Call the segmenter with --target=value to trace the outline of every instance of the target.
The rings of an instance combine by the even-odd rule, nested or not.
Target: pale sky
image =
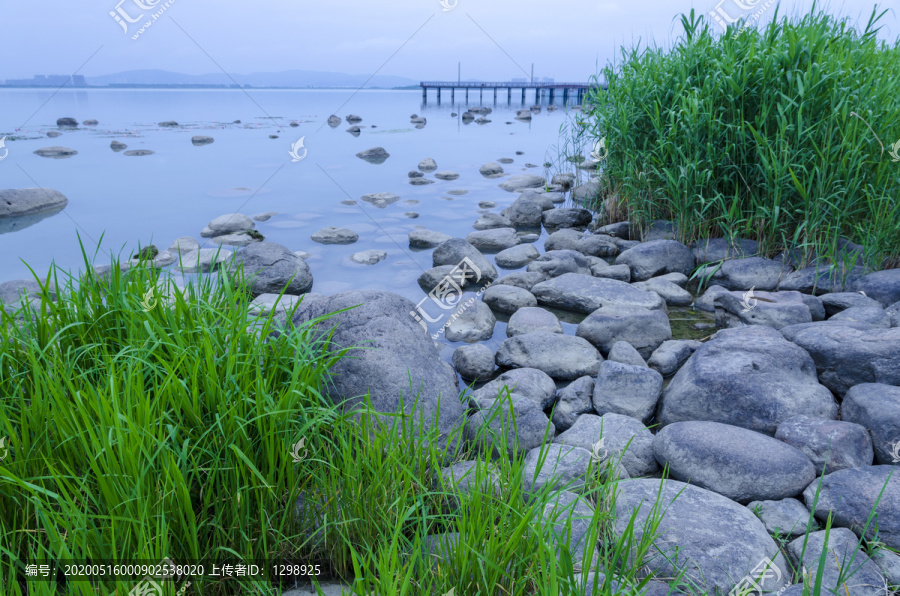
[[[641,40],[667,45],[681,30],[676,16],[693,8],[704,15],[719,5],[729,14],[740,14],[737,4],[763,6],[766,0],[562,0],[551,2],[532,0],[442,0],[453,8],[444,12],[439,0],[322,1],[300,0],[171,0],[164,14],[136,40],[130,39],[139,23],[126,33],[109,13],[117,8],[134,18],[158,11],[167,0],[80,0],[76,2],[0,0],[0,20],[5,58],[0,64],[0,79],[29,78],[35,74],[71,74],[84,65],[79,74],[94,76],[136,69],[159,69],[198,74],[226,71],[230,73],[270,72],[294,69],[405,76],[417,80],[454,80],[461,60],[463,78],[503,80],[526,75],[534,62],[535,75],[580,82],[598,71],[598,65],[617,56],[619,46]],[[845,0],[827,5],[830,13],[849,16],[863,27],[875,4],[873,0]],[[891,11],[882,21],[882,39],[894,40],[900,33],[897,11],[899,0],[886,0],[878,5]],[[808,12],[813,0],[783,0],[781,13]],[[766,10],[762,19],[775,13],[774,6]]]

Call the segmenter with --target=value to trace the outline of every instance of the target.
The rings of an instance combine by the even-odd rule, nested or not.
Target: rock
[[[351,114],[351,115],[346,116],[346,119],[347,123],[354,124],[358,123],[362,121],[362,119],[360,116]]]
[[[187,236],[177,238],[167,250],[175,254],[192,252],[201,249],[199,244],[193,237]]]
[[[572,229],[563,229],[552,233],[547,239],[544,246],[547,251],[558,250],[574,250],[586,255],[600,257],[614,257],[618,252],[618,247],[612,242],[610,237],[595,235],[588,235]]]
[[[564,432],[573,426],[580,415],[593,412],[591,399],[594,391],[594,380],[589,376],[583,376],[568,385],[557,393],[557,399],[553,409],[551,418],[558,432]]]
[[[764,582],[766,592],[779,590],[790,576],[784,557],[778,554],[778,547],[766,531],[762,523],[747,509],[722,496],[702,488],[673,480],[637,479],[618,483],[615,504],[615,535],[620,537],[633,529],[635,543],[648,539],[645,535],[648,519],[665,512],[655,534],[655,554],[647,560],[647,571],[661,577],[680,577],[682,582],[692,586],[691,593],[728,594],[736,584],[756,570],[763,560],[773,560],[778,573]]]
[[[830,320],[835,321],[852,321],[866,324],[874,328],[878,328],[887,329],[891,327],[891,318],[880,305],[877,307],[851,307],[831,317]]]
[[[78,123],[76,119],[69,117],[65,117],[57,119],[57,126],[60,128],[78,128]]]
[[[573,228],[584,229],[590,224],[593,217],[591,212],[586,209],[576,208],[556,208],[544,212],[542,216],[543,225],[548,228],[552,228],[556,229],[563,228]]]
[[[531,368],[523,368],[506,371],[470,395],[469,406],[475,409],[481,409],[507,393],[516,394],[531,400],[542,410],[550,407],[555,399],[556,386],[551,377],[542,371]]]
[[[420,216],[418,213],[414,212],[406,212],[408,213],[404,213],[405,217],[412,219],[416,219]]]
[[[362,195],[361,200],[371,204],[378,208],[383,209],[392,204],[400,200],[401,197],[392,193],[376,193],[372,194]]]
[[[385,162],[390,156],[388,152],[383,147],[375,147],[363,151],[356,154],[356,156],[363,160],[373,164],[380,164]]]
[[[885,579],[877,565],[859,547],[859,541],[852,531],[842,528],[831,528],[827,535],[825,531],[814,532],[805,537],[797,538],[788,544],[786,550],[796,567],[808,570],[810,586],[816,585],[820,581],[822,593],[845,594],[852,596],[883,596],[887,594]],[[818,578],[819,566],[823,551],[826,551],[822,576]]]
[[[499,252],[508,248],[518,245],[520,241],[514,228],[497,228],[472,232],[466,237],[466,241],[480,251],[485,252]]]
[[[482,209],[490,209],[495,208],[497,207],[497,203],[492,201],[482,201],[477,205]],[[499,226],[502,227],[509,227],[507,226]]]
[[[592,452],[582,448],[554,443],[550,443],[532,449],[527,452],[523,464],[523,488],[526,493],[533,493],[541,491],[545,486],[550,486],[552,490],[564,490],[578,492],[583,490],[586,476],[591,463]]]
[[[665,377],[674,374],[702,344],[699,340],[666,340],[652,353],[647,363],[649,367],[659,372]]]
[[[453,365],[464,379],[471,380],[482,380],[490,378],[494,371],[494,353],[486,346],[482,344],[477,344],[473,345],[467,345],[458,347],[454,352],[452,358]]]
[[[195,146],[201,146],[208,145],[214,143],[214,138],[207,136],[200,135],[192,137],[192,144]]]
[[[460,267],[464,265],[470,275],[474,274],[477,281],[494,281],[498,276],[496,269],[475,247],[465,240],[457,238],[452,238],[438,245],[432,256],[434,266],[449,265]]]
[[[450,265],[445,265],[429,269],[421,274],[417,280],[420,287],[425,293],[430,293],[447,278],[453,274],[455,267]],[[468,279],[459,286],[462,290],[469,285]]]
[[[438,167],[434,159],[430,158],[426,158],[418,164],[418,169],[422,172],[426,173],[435,171]]]
[[[264,213],[260,213],[252,216],[252,219],[257,222],[265,222],[271,219],[273,216],[278,215],[278,212],[268,212]]]
[[[610,413],[619,414],[632,417],[646,423],[654,414],[662,390],[663,378],[659,373],[645,366],[637,366],[618,362],[606,361],[601,364],[598,373],[592,403],[595,411],[601,416]]]
[[[711,265],[707,267],[717,269],[711,278],[713,282],[729,290],[736,291],[746,291],[752,288],[763,291],[774,291],[783,277],[791,271],[783,264],[772,260],[760,257],[749,257],[723,261],[720,265]]]
[[[415,116],[410,119],[411,124],[423,124],[423,125],[427,123],[427,119],[424,117],[419,116]]]
[[[591,535],[591,529],[594,518],[594,510],[588,501],[573,492],[567,491],[560,491],[550,495],[541,513],[541,523],[546,526],[550,526],[550,535],[556,546],[557,556],[560,557],[561,544],[567,545],[567,552],[576,575],[586,568],[593,567],[598,557],[597,547],[589,548],[588,543]],[[577,457],[573,453],[581,452],[572,447],[560,467]],[[579,465],[581,460],[575,460],[574,465]],[[586,551],[588,555],[588,560],[585,564]],[[549,457],[545,465],[549,464]],[[524,475],[529,476],[527,470]],[[591,592],[585,594],[590,596]]]
[[[45,147],[35,151],[34,154],[44,157],[51,158],[66,158],[79,154],[76,150],[70,148],[59,146]]]
[[[174,121],[164,121],[158,123],[158,127],[171,128],[178,127],[179,125],[180,124]]]
[[[815,362],[820,382],[840,397],[855,385],[866,383],[883,383],[889,385],[900,385],[900,329],[871,329],[858,323],[826,321],[786,327],[781,330],[785,338],[807,351]]]
[[[498,163],[494,162],[490,162],[483,165],[479,170],[482,175],[489,178],[496,177],[504,173],[503,167]]]
[[[502,396],[491,403],[487,409],[478,411],[468,419],[466,426],[466,437],[478,450],[495,458],[500,456],[501,443],[499,437],[506,437],[506,456],[511,457],[523,454],[543,444],[545,436],[553,437],[556,429],[536,403],[528,398],[514,393],[508,396]]]
[[[775,293],[762,291],[752,293],[730,292],[726,291],[718,294],[715,299],[717,325],[722,328],[741,327],[748,325],[760,325],[770,327],[777,330],[792,325],[812,322],[812,315],[799,292],[779,292]]]
[[[643,358],[647,358],[665,341],[671,339],[672,333],[668,318],[664,312],[659,310],[651,310],[622,300],[617,302],[613,302],[594,311],[578,325],[576,335],[585,338],[598,348],[604,354],[608,354],[617,342],[624,341],[632,345]],[[543,284],[538,284],[535,288],[537,292]]]
[[[86,119],[88,120],[84,120],[82,124],[85,126],[95,126],[99,125],[99,124],[98,120],[94,119]]]
[[[817,473],[829,474],[841,469],[869,466],[873,463],[873,451],[872,442],[866,429],[862,426],[851,422],[816,419],[801,415],[786,420],[777,427],[775,438],[795,447],[804,453],[813,463]]]
[[[142,149],[140,150],[128,150],[123,153],[124,156],[146,156],[153,155],[155,152],[151,150]]]
[[[455,172],[451,171],[442,171],[434,173],[434,177],[440,180],[450,181],[455,180],[459,178],[459,174]]]
[[[503,210],[502,215],[508,218],[514,227],[521,228],[540,228],[542,220],[543,208],[539,201],[531,197],[520,197],[509,207]]]
[[[666,220],[654,220],[649,227],[643,230],[632,230],[632,237],[641,237],[642,241],[647,242],[657,240],[674,240],[678,237],[677,229],[674,223]]]
[[[14,307],[20,303],[26,303],[32,301],[40,301],[42,294],[42,289],[36,280],[16,280],[0,283],[0,310],[2,310],[2,306]],[[51,296],[55,299],[55,294]]]
[[[699,240],[691,244],[692,252],[695,258],[696,265],[700,265],[733,259],[757,256],[759,252],[759,247],[757,241],[737,238],[733,239],[719,238]]]
[[[492,285],[482,294],[482,300],[494,311],[511,314],[516,312],[521,308],[537,306],[537,301],[531,293],[526,290],[514,286],[504,285]]]
[[[574,202],[583,205],[589,205],[599,201],[601,193],[601,189],[599,181],[590,181],[575,187],[572,191],[572,198]]]
[[[818,295],[830,292],[843,292],[842,274],[839,270],[827,265],[815,265],[785,274],[779,283],[778,291],[798,291],[808,294]]]
[[[255,228],[255,225],[251,219],[243,214],[235,213],[231,213],[222,215],[214,219],[202,230],[201,235],[204,238],[209,238],[231,234],[241,233]]]
[[[231,253],[228,251],[220,249],[199,249],[181,255],[181,259],[179,269],[184,273],[210,272],[216,270],[227,261]]]
[[[696,299],[694,303],[694,308],[702,311],[711,312],[715,312],[715,299],[720,295],[729,291],[721,286],[713,285],[708,288],[704,294]]]
[[[772,435],[780,423],[794,416],[804,414],[816,418],[834,420],[837,415],[837,406],[830,392],[818,382],[812,358],[801,348],[784,340],[777,331],[764,327],[755,326],[721,331],[710,341],[699,347],[678,372],[664,391],[658,415],[659,422],[663,425],[684,421],[706,420],[733,425]]]
[[[664,299],[668,306],[683,307],[690,306],[694,300],[692,295],[681,287],[667,280],[658,277],[642,282],[635,282],[632,286],[638,289],[650,292],[654,292]]]
[[[262,242],[247,247],[237,252],[230,269],[233,275],[242,264],[243,274],[254,297],[264,294],[279,294],[300,295],[310,291],[313,284],[313,277],[309,267],[304,260],[294,255],[287,247],[271,242]]]
[[[412,248],[434,248],[452,238],[449,235],[439,232],[422,228],[409,231],[409,243]]]
[[[541,206],[542,212],[554,209],[554,203],[550,194],[544,192],[544,189],[526,189],[521,192],[519,199],[529,199],[538,202]]]
[[[871,559],[878,567],[887,580],[889,586],[896,586],[900,585],[900,556],[889,550],[882,548],[870,554]]]
[[[878,301],[885,307],[892,305],[900,300],[900,269],[889,269],[868,274],[855,281],[850,284],[850,290],[856,292],[865,292],[865,295]]]
[[[211,240],[214,244],[239,247],[245,247],[255,243],[261,242],[264,238],[258,231],[255,235],[248,232],[241,232],[239,233],[222,235],[213,237]]]
[[[558,277],[565,274],[577,274],[583,276],[589,276],[591,273],[591,264],[586,257],[576,251],[566,250],[554,250],[546,253],[528,264],[527,271],[532,272],[539,272],[551,277]]]
[[[340,125],[342,121],[339,117],[335,115],[331,115],[327,120],[327,124],[332,128],[335,128]]]
[[[614,280],[597,278],[571,273],[567,273],[536,285],[532,290],[539,303],[583,313],[591,313],[603,307],[623,305],[641,306],[648,309],[665,311],[665,302],[656,294],[636,289],[626,283]],[[534,266],[537,260],[528,266]]]
[[[368,250],[366,251],[358,252],[350,256],[350,260],[355,263],[363,265],[373,265],[378,263],[387,258],[387,254],[385,251],[377,250]]]
[[[532,120],[532,114],[531,110],[518,110],[515,119],[520,120]]]
[[[842,419],[848,422],[859,424],[870,432],[874,450],[874,463],[881,465],[895,465],[900,463],[900,406],[900,387],[873,383],[864,383],[853,386],[845,395],[842,404]]]
[[[482,462],[476,461],[465,461],[456,463],[442,469],[435,475],[435,490],[444,491],[450,491],[458,495],[480,493],[490,495],[500,493],[500,478],[493,466],[486,465]],[[454,498],[450,502],[454,504],[454,510],[460,505],[458,499]]]
[[[830,318],[842,312],[847,309],[855,307],[870,307],[883,308],[881,303],[860,293],[848,292],[839,292],[835,293],[825,294],[820,298],[825,308],[826,317]]]
[[[689,249],[681,243],[671,240],[655,240],[640,244],[621,253],[616,260],[616,265],[623,264],[628,265],[631,270],[631,276],[633,281],[644,281],[659,274],[676,272],[689,275],[694,265],[694,258]]]
[[[436,425],[442,443],[465,422],[463,406],[458,399],[457,379],[452,367],[442,361],[438,349],[432,340],[410,314],[416,307],[411,301],[393,293],[374,291],[352,291],[322,298],[301,306],[292,319],[297,327],[320,317],[324,319],[313,324],[312,330],[324,337],[333,332],[329,345],[335,349],[350,349],[345,357],[330,366],[332,375],[323,391],[335,404],[341,404],[347,409],[357,408],[369,395],[374,411],[394,414],[401,410],[411,415],[414,427],[426,431]]]
[[[625,341],[618,341],[611,348],[607,357],[608,361],[618,363],[646,368],[647,364],[637,350],[629,343]]]
[[[533,307],[520,307],[511,315],[507,328],[507,336],[511,337],[537,331],[562,334],[563,330],[561,325],[557,317],[551,313],[541,308]],[[491,289],[498,287],[502,287],[495,284]]]
[[[592,267],[592,276],[606,279],[610,279],[627,283],[631,281],[631,273],[630,268],[626,265],[615,265],[604,268],[600,267]]]
[[[488,340],[492,337],[496,319],[490,308],[485,303],[476,300],[471,304],[463,303],[453,312],[445,326],[445,336],[448,341],[472,343]]]
[[[436,182],[430,179],[424,178],[414,178],[409,180],[410,185],[422,186],[432,184]]]
[[[127,149],[127,145],[119,141],[113,140],[110,144],[110,148],[115,152],[119,152],[123,151]]]
[[[495,256],[495,264],[500,267],[506,269],[518,269],[527,265],[541,256],[538,250],[529,244],[521,244],[503,250]]]
[[[507,218],[501,215],[492,213],[488,213],[483,215],[473,224],[473,228],[477,230],[485,230],[501,228],[508,228],[512,227],[512,222]]]
[[[578,417],[572,427],[555,438],[553,442],[583,448],[593,453],[596,447],[600,457],[605,455],[611,460],[620,462],[630,476],[635,477],[652,475],[658,472],[659,468],[653,454],[653,435],[640,421],[632,417],[611,413],[601,416],[585,413]]]
[[[503,277],[496,281],[494,285],[509,285],[522,288],[530,291],[537,284],[548,279],[548,275],[542,272],[518,272]]]
[[[753,501],[747,504],[747,508],[754,512],[763,523],[768,533],[788,537],[803,536],[809,529],[816,530],[816,524],[812,520],[812,528],[810,528],[810,513],[801,502],[793,498],[788,498],[781,500],[773,500]]]
[[[510,177],[507,181],[499,185],[501,189],[511,192],[519,192],[526,189],[543,187],[546,183],[546,180],[540,176],[532,174],[519,174]]]
[[[310,237],[314,241],[323,244],[353,244],[359,240],[359,235],[351,230],[344,228],[338,228],[333,226],[329,226],[318,231]]]
[[[593,231],[598,234],[607,235],[626,240],[630,239],[631,222],[627,221],[623,222],[620,222],[598,227]]]
[[[893,327],[900,327],[900,301],[892,305],[885,310],[886,314],[890,317],[891,325]]]
[[[59,212],[67,206],[69,200],[63,194],[56,190],[45,188],[26,188],[24,189],[8,189],[0,190],[0,220],[7,218],[14,218],[52,212]]]
[[[576,179],[576,175],[572,173],[561,173],[553,176],[551,182],[552,184],[560,186],[565,190],[569,190],[573,186]]]
[[[582,338],[547,332],[538,331],[514,336],[503,341],[496,355],[497,366],[512,368],[535,368],[546,373],[552,378],[558,380],[573,380],[583,376],[596,374],[603,359],[592,345]]]
[[[425,175],[423,173],[416,170],[413,170],[408,173],[408,177],[411,178],[421,178]]]
[[[358,137],[361,133],[361,128],[358,126],[352,126],[348,128],[345,131],[356,137]]]
[[[813,321],[820,321],[825,319],[826,315],[823,303],[819,297],[807,294],[801,294],[802,300],[809,310]]]

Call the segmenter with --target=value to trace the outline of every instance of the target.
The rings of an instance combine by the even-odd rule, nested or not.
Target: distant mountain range
[[[216,73],[193,75],[161,70],[148,69],[127,71],[101,76],[84,76],[86,86],[236,86],[299,88],[317,87],[376,88],[389,88],[418,86],[419,81],[404,77],[385,75],[369,75],[299,70],[291,70],[279,72],[226,75],[222,73]],[[46,77],[42,79],[36,77],[33,83],[29,80],[8,80],[6,84],[44,86],[47,80],[54,77]]]

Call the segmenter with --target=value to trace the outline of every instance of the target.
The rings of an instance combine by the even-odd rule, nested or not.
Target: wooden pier
[[[512,104],[513,90],[521,90],[521,101],[524,106],[526,99],[526,93],[529,89],[534,91],[534,103],[539,104],[546,90],[551,104],[561,92],[563,104],[568,104],[570,99],[574,99],[575,103],[581,104],[588,90],[595,86],[587,83],[539,83],[517,82],[484,82],[486,83],[429,81],[421,83],[423,103],[427,103],[429,89],[436,89],[437,102],[440,103],[442,90],[450,90],[451,102],[455,102],[455,94],[457,90],[464,91],[465,95],[465,100],[468,104],[470,90],[479,91],[479,101],[483,101],[484,91],[493,92],[493,102],[497,102],[498,90],[507,90],[507,103]]]

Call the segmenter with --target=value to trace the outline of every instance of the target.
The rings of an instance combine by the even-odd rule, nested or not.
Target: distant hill
[[[235,74],[229,77],[222,73],[214,73],[199,75],[192,75],[161,70],[147,70],[126,71],[107,75],[84,77],[88,86],[127,85],[173,85],[230,86],[236,84],[257,87],[339,87],[358,88],[364,84],[368,88],[391,88],[418,85],[418,81],[403,77],[384,75],[377,75],[368,80],[371,75],[356,75],[343,73],[297,70],[267,73]]]

